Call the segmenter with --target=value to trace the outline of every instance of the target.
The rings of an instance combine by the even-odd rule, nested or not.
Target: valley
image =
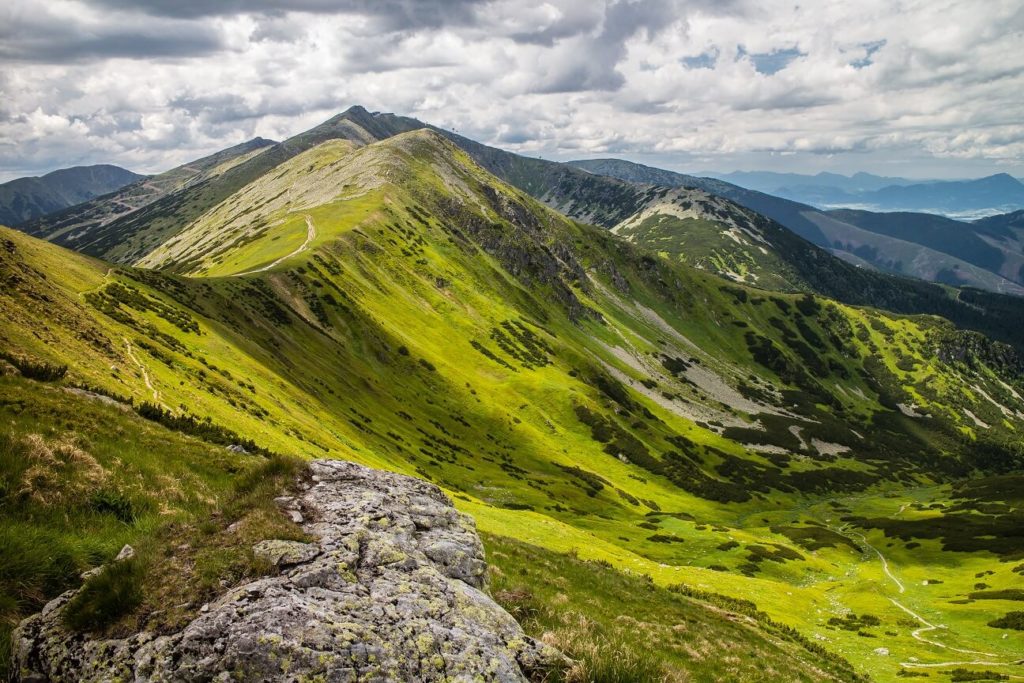
[[[78,498],[55,499],[4,451],[4,556],[52,543],[68,546],[60,578],[2,602],[6,628],[127,542],[149,544],[139,602],[117,608],[104,627],[112,634],[140,625],[178,623],[157,606],[168,597],[155,587],[177,567],[173,549],[191,527],[203,527],[190,571],[203,576],[202,596],[169,586],[182,615],[193,613],[218,589],[261,571],[231,543],[228,527],[241,519],[247,540],[267,531],[299,538],[245,487],[272,499],[301,459],[338,458],[418,477],[439,485],[484,534],[497,598],[537,638],[553,632],[570,654],[584,653],[582,620],[595,620],[611,651],[627,659],[657,633],[658,670],[644,675],[708,680],[734,669],[738,680],[758,680],[760,659],[787,680],[897,680],[924,673],[944,681],[958,668],[1023,677],[1024,632],[990,624],[1019,607],[1024,557],[1023,386],[1019,330],[992,309],[1015,304],[920,283],[906,289],[921,299],[888,313],[881,300],[902,291],[900,279],[865,274],[879,300],[858,300],[817,284],[853,269],[774,223],[706,190],[638,186],[476,147],[407,120],[354,109],[290,140],[250,150],[137,210],[82,230],[75,242],[40,228],[28,234],[0,227],[0,341],[7,366],[1,409],[9,444],[62,439],[93,455],[105,473]],[[150,443],[149,452],[117,454],[108,425]],[[97,501],[99,493],[124,496],[143,512],[121,517]],[[66,474],[80,465],[55,457],[38,468]],[[98,523],[81,548],[75,514]],[[6,595],[25,579],[0,575]],[[588,600],[584,590],[591,581],[609,590]],[[267,469],[266,483],[235,480]]]

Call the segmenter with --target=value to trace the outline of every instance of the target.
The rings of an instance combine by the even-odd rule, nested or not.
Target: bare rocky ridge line
[[[93,639],[89,635],[68,633],[62,626],[62,613],[76,591],[69,591],[49,603],[41,613],[23,621],[14,634],[16,668],[22,681],[193,681],[197,680],[298,681],[519,681],[542,678],[550,669],[568,662],[560,653],[526,636],[516,621],[485,593],[484,550],[471,518],[457,511],[438,487],[419,480],[342,461],[322,460],[310,463],[310,475],[297,495],[276,500],[317,542],[268,540],[256,545],[253,552],[279,567],[280,573],[238,586],[208,605],[182,631],[166,636],[145,632],[123,639]]]

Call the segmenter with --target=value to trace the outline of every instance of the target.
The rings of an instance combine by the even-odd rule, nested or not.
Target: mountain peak
[[[357,104],[351,106],[342,113],[344,116],[345,114],[352,115],[372,115],[371,112],[361,105]]]
[[[1011,187],[1019,187],[1023,185],[1019,180],[1007,173],[998,173],[978,179],[980,182],[996,185]]]
[[[354,105],[310,130],[295,136],[292,140],[303,139],[316,142],[332,138],[339,137],[356,141],[360,144],[369,144],[405,132],[425,127],[423,123],[415,119],[399,116],[389,113],[371,112],[360,105]]]

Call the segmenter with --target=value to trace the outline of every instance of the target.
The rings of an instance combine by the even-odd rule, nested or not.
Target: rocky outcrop
[[[471,519],[455,510],[441,490],[426,482],[341,461],[313,461],[310,476],[297,496],[278,499],[280,505],[304,521],[303,529],[318,540],[314,543],[270,540],[253,549],[281,572],[237,587],[210,604],[182,631],[167,636],[144,632],[125,639],[100,640],[64,631],[61,614],[74,592],[66,593],[48,604],[43,612],[22,622],[15,633],[16,665],[23,681],[301,681],[519,681],[539,677],[565,660],[559,653],[527,637],[513,618],[485,594],[485,565],[482,546]]]

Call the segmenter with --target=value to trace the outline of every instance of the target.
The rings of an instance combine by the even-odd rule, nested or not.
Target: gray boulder
[[[320,540],[314,544],[268,541],[253,549],[281,568],[281,573],[236,587],[212,603],[180,632],[161,636],[145,632],[123,639],[95,639],[63,630],[61,613],[75,592],[66,592],[19,626],[14,635],[16,667],[23,681],[453,681],[524,681],[567,663],[562,654],[527,637],[515,620],[485,593],[485,565],[482,545],[471,518],[458,512],[438,487],[413,478],[366,468],[346,461],[313,461],[310,479],[293,503],[305,512],[304,531]]]

